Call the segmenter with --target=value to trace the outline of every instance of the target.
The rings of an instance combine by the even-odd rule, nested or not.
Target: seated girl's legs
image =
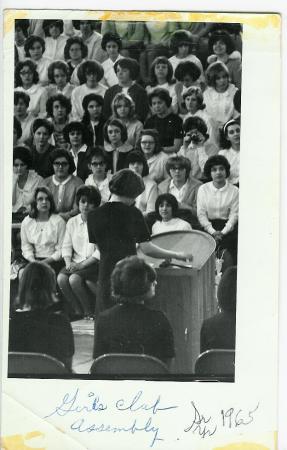
[[[81,305],[84,312],[84,315],[87,316],[91,314],[92,312],[91,306],[92,300],[92,294],[90,290],[88,288],[85,281],[79,274],[75,273],[70,276],[69,280],[70,286],[72,290],[74,295],[77,297],[78,301]]]
[[[57,278],[57,282],[60,289],[64,297],[70,306],[72,310],[75,314],[82,315],[82,310],[78,301],[77,297],[75,296],[73,291],[70,285],[69,279],[71,276],[70,274],[66,274],[62,272],[60,272]]]

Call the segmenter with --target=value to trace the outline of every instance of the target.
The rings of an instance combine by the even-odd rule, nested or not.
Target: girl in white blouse
[[[149,94],[155,89],[160,87],[166,89],[169,93],[169,94],[172,99],[171,107],[173,112],[176,113],[178,112],[178,107],[177,96],[175,90],[175,81],[173,78],[173,68],[171,64],[168,59],[164,56],[158,56],[153,62],[150,68],[150,84],[146,88],[147,93]]]
[[[46,116],[46,104],[48,97],[46,89],[38,83],[39,81],[39,75],[36,69],[36,65],[30,60],[25,60],[18,63],[15,69],[15,91],[25,92],[30,98],[29,106],[27,111],[36,117],[42,118]]]
[[[96,284],[98,269],[99,252],[95,244],[89,243],[87,224],[87,219],[88,213],[99,206],[101,201],[101,196],[98,190],[92,186],[80,186],[76,195],[76,200],[80,213],[68,221],[64,240],[62,248],[62,253],[65,263],[65,268],[61,270],[57,278],[58,284],[66,299],[73,309],[73,313],[80,317],[89,318],[94,310],[94,297],[87,284],[88,283]]]
[[[35,189],[43,182],[43,178],[36,173],[35,171],[31,170],[32,162],[31,154],[28,148],[23,146],[16,146],[13,151],[13,179],[12,202],[12,212],[15,213],[27,214],[34,195]]]
[[[42,86],[46,86],[48,83],[48,68],[52,60],[49,58],[42,56],[45,51],[45,42],[42,38],[38,36],[33,35],[26,39],[24,46],[26,57],[31,59],[36,65],[39,76],[39,82]]]
[[[143,152],[148,164],[149,170],[149,177],[153,180],[158,184],[166,178],[169,178],[165,167],[168,155],[162,151],[159,140],[159,134],[157,130],[153,129],[145,129],[141,131],[141,134],[137,144],[137,149]]]
[[[89,186],[93,186],[98,189],[101,195],[101,204],[106,203],[110,197],[109,182],[111,178],[111,172],[107,170],[108,163],[105,156],[103,148],[99,146],[95,146],[89,154],[89,167],[92,172],[88,177],[84,183]]]
[[[155,210],[155,204],[158,194],[158,187],[155,181],[149,177],[149,168],[146,160],[142,152],[137,151],[133,151],[128,154],[127,159],[127,167],[132,170],[140,176],[143,180],[145,186],[145,190],[135,199],[135,206],[142,212],[144,216],[151,212]]]
[[[230,175],[228,179],[229,182],[238,186],[239,186],[239,176],[240,154],[240,118],[236,119],[233,119],[227,122],[222,129],[222,133],[221,146],[223,149],[219,151],[219,154],[225,156],[228,161],[230,165]]]
[[[206,79],[208,86],[203,94],[206,111],[216,123],[218,130],[223,126],[225,122],[233,117],[234,109],[233,98],[237,90],[237,89],[229,80],[229,72],[227,66],[221,62],[214,62],[206,69]]]
[[[103,98],[108,86],[105,86],[99,82],[104,76],[104,71],[101,65],[95,61],[89,60],[78,66],[77,74],[80,82],[80,86],[76,87],[73,91],[71,96],[72,108],[72,116],[73,120],[80,121],[83,117],[84,112],[82,102],[85,96],[89,94],[94,93],[102,96]]]
[[[213,180],[200,186],[197,195],[197,208],[198,220],[205,231],[213,236],[219,249],[224,250],[224,270],[230,265],[236,265],[237,261],[237,231],[239,200],[239,189],[227,181],[230,174],[230,164],[224,156],[220,155],[216,155],[209,158],[204,167],[204,173],[207,178]]]
[[[152,235],[157,234],[174,231],[191,231],[192,229],[191,225],[186,221],[177,217],[178,209],[178,203],[175,197],[171,193],[160,194],[156,201],[155,206],[156,215],[158,220],[154,224],[152,227]]]
[[[63,265],[62,261],[61,250],[65,232],[66,225],[64,220],[57,214],[53,197],[48,188],[44,187],[38,187],[35,191],[29,214],[23,221],[21,225],[21,245],[23,257],[28,261],[32,262],[37,260],[50,265],[54,269],[57,274]]]

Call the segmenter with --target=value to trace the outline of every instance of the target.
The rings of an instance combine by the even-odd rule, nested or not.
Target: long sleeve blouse
[[[66,225],[64,220],[58,214],[52,214],[47,222],[39,222],[35,219],[28,216],[24,219],[21,225],[21,245],[23,257],[29,260],[36,258],[46,258],[50,257],[54,260],[57,261],[61,259],[61,250],[65,232]]]
[[[197,197],[197,213],[199,222],[208,233],[212,234],[216,231],[212,225],[211,220],[218,219],[226,220],[227,221],[224,227],[221,231],[223,235],[224,235],[232,231],[238,220],[239,198],[239,189],[227,181],[225,185],[221,188],[216,188],[212,182],[205,183],[199,187]]]
[[[67,222],[65,235],[62,247],[62,254],[63,258],[70,258],[74,263],[79,263],[85,260],[91,256],[95,258],[99,258],[99,252],[95,244],[90,243],[88,234],[87,223],[82,220],[81,214],[76,215],[78,216],[73,217]]]

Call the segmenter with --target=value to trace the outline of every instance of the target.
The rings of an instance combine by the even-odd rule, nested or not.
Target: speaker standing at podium
[[[177,252],[162,249],[150,242],[150,234],[147,228],[145,221],[141,212],[134,206],[135,198],[143,192],[145,188],[142,179],[135,173],[128,169],[123,169],[113,175],[109,184],[109,188],[112,195],[110,201],[96,210],[91,212],[88,217],[88,229],[90,242],[97,244],[100,251],[101,257],[99,270],[97,302],[96,309],[96,314],[112,306],[113,304],[110,291],[110,277],[116,263],[127,256],[136,255],[136,244],[141,243],[140,247],[145,254],[157,258],[176,258],[181,260],[192,259],[192,255],[184,252]]]

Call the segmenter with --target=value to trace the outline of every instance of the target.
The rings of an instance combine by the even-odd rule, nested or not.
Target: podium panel
[[[139,254],[156,269],[158,279],[155,298],[148,303],[152,308],[161,310],[165,313],[171,324],[173,331],[176,357],[170,372],[178,374],[189,374],[194,373],[194,367],[196,359],[200,352],[200,331],[203,320],[212,316],[217,312],[217,303],[215,299],[215,241],[210,235],[197,231],[188,231],[184,232],[175,232],[159,234],[152,237],[152,242],[160,247],[177,251],[191,250],[193,257],[192,266],[176,260],[174,262],[182,267],[171,265],[167,267],[160,267],[162,260],[152,258]]]

